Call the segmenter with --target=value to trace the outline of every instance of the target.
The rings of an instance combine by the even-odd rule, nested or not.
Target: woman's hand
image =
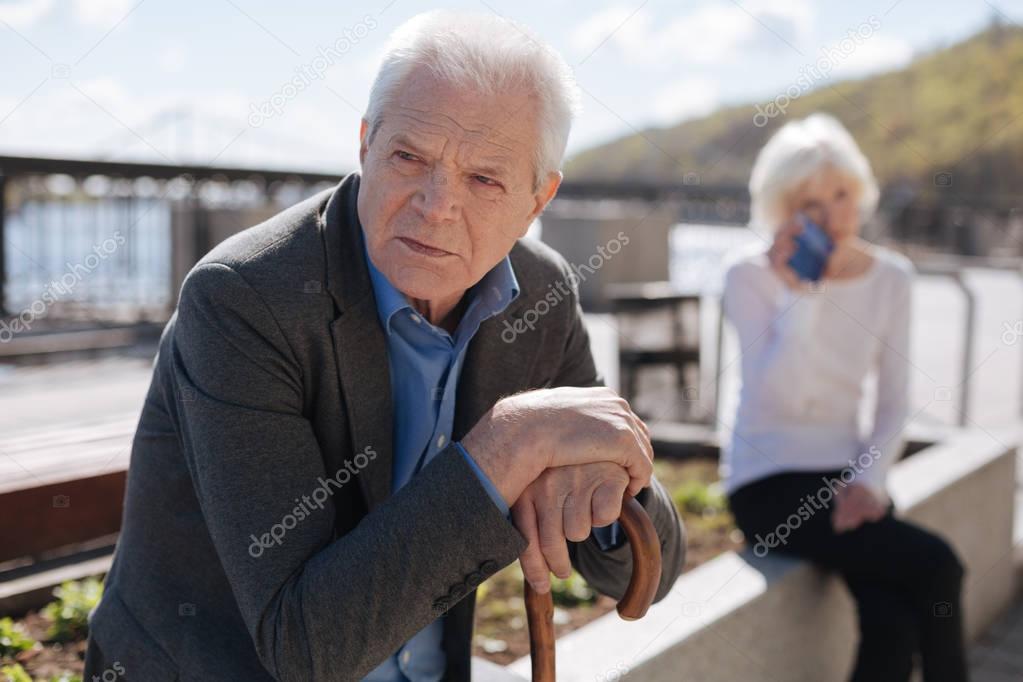
[[[608,526],[620,517],[625,490],[630,480],[628,472],[621,466],[608,462],[550,468],[526,488],[512,508],[513,519],[517,528],[528,541],[528,545],[519,558],[525,578],[539,594],[549,590],[549,572],[566,579],[572,570],[566,541],[581,542],[588,538],[593,527]]]
[[[872,522],[880,520],[885,514],[887,510],[887,501],[867,486],[860,484],[853,484],[839,490],[836,497],[836,503],[831,516],[833,529],[837,533],[854,530],[866,522]]]
[[[802,225],[794,219],[779,227],[775,232],[773,242],[767,253],[770,266],[789,288],[798,291],[802,291],[808,288],[808,284],[801,280],[793,269],[788,265],[788,261],[796,251],[797,247],[795,237],[802,232]]]

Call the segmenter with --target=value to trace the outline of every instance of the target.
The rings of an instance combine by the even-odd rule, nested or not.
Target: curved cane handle
[[[635,620],[643,617],[652,603],[661,577],[661,555],[659,538],[649,517],[642,505],[632,497],[626,497],[623,502],[622,511],[619,522],[629,540],[633,559],[633,572],[627,590],[617,606],[618,613],[624,620]],[[524,586],[524,592],[529,632],[533,682],[555,682],[555,639],[553,621],[553,601],[551,591],[541,594],[535,592],[527,581]]]

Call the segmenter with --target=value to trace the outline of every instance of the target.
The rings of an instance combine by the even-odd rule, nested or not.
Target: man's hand
[[[462,444],[499,491],[511,508],[524,490],[548,468],[602,462],[613,463],[628,472],[627,490],[633,496],[650,483],[653,453],[646,425],[632,412],[627,402],[611,389],[604,387],[560,387],[519,393],[499,400],[462,440]]]
[[[581,542],[590,535],[592,527],[606,526],[619,518],[625,491],[630,479],[628,473],[619,465],[607,462],[549,468],[527,488],[512,507],[513,519],[517,528],[530,543],[519,558],[525,577],[537,592],[544,593],[549,589],[549,573],[554,572],[559,578],[567,578],[572,570],[566,540]]]
[[[853,484],[845,488],[839,490],[831,517],[833,529],[838,533],[856,529],[865,522],[872,522],[880,520],[885,514],[887,510],[887,505],[885,500],[867,486],[860,484]]]

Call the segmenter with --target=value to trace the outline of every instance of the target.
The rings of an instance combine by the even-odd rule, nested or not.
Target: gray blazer
[[[444,613],[448,679],[468,680],[475,587],[521,554],[527,542],[497,508],[466,461],[450,444],[406,486],[391,496],[392,411],[386,346],[363,256],[356,201],[360,177],[355,172],[328,189],[219,244],[192,269],[182,285],[177,309],[162,333],[151,382],[133,442],[121,534],[102,601],[92,615],[88,675],[120,663],[126,680],[149,682],[179,680],[348,680],[363,677],[425,625]],[[520,239],[510,253],[522,294],[502,314],[484,322],[470,345],[460,380],[452,440],[460,439],[500,397],[533,387],[600,385],[576,297],[564,300],[511,342],[501,332],[546,295],[549,284],[570,274],[566,260],[541,242]],[[656,480],[639,495],[661,538],[664,571],[656,599],[664,597],[682,569],[685,542],[682,525],[667,493]],[[632,571],[629,546],[602,552],[593,537],[569,546],[573,566],[600,592],[620,598]]]

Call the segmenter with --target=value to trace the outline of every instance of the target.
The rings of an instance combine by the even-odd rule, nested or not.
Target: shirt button
[[[402,654],[401,659],[404,664],[408,664],[410,660],[411,656],[410,652],[406,650]]]
[[[437,440],[437,447],[443,447],[445,442],[446,442],[446,437],[444,434],[440,434]]]
[[[410,314],[410,318],[416,323],[421,323],[421,319],[418,315],[414,314]]]

